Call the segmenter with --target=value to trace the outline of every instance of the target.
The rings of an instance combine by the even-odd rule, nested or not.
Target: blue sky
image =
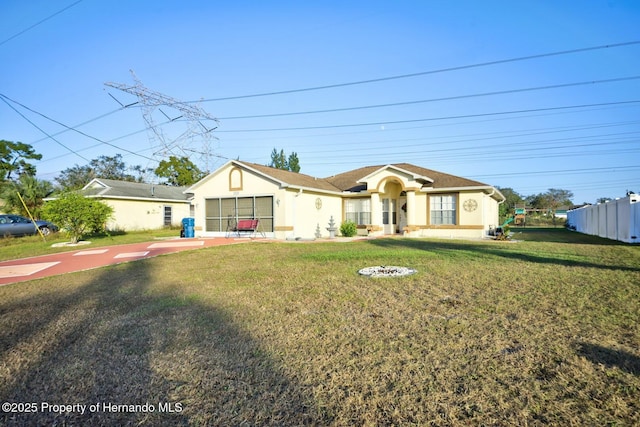
[[[575,203],[594,202],[601,197],[623,197],[628,189],[640,192],[640,3],[633,0],[568,2],[546,1],[368,1],[280,2],[37,0],[3,0],[0,4],[0,139],[30,143],[44,158],[36,164],[39,178],[52,180],[63,170],[101,156],[121,153],[128,165],[154,166],[171,143],[175,154],[187,154],[204,169],[212,170],[233,158],[267,165],[273,148],[297,153],[304,173],[322,178],[362,166],[406,162],[512,189],[525,196],[556,188],[573,191]],[[138,98],[104,83],[134,84],[131,69],[146,88],[205,111],[220,122],[200,121],[216,137],[180,139],[192,123],[170,106],[152,109],[149,116],[163,137],[150,138],[140,104],[122,108]],[[206,140],[210,156],[199,155]]]

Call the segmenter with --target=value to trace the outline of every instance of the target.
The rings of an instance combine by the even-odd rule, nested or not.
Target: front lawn
[[[640,425],[640,248],[558,230],[523,231],[514,242],[436,240],[391,238],[345,243],[288,243],[258,242],[189,251],[106,268],[0,287],[0,401],[38,403],[36,413],[0,413],[0,425],[423,425],[446,426],[489,425]],[[378,265],[398,265],[418,269],[416,274],[401,278],[373,279],[357,275],[357,269]],[[63,404],[87,404],[84,415],[77,407],[58,415],[50,408]]]
[[[70,242],[69,237],[63,232],[53,233],[43,239],[40,235],[20,237],[0,237],[0,261],[43,255],[59,252],[73,250],[78,250],[78,247],[53,247],[54,244],[59,243]],[[91,242],[91,247],[115,245],[151,241],[155,239],[162,238],[179,237],[180,233],[180,229],[174,229],[167,228],[163,229],[129,232],[113,232],[109,234],[104,234],[85,237],[83,240]]]

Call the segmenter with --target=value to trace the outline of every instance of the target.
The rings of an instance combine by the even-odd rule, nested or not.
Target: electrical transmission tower
[[[200,158],[206,172],[210,171],[210,163],[212,155],[212,142],[215,138],[211,132],[217,128],[218,120],[197,105],[186,103],[146,88],[138,78],[132,69],[130,70],[135,84],[131,85],[109,82],[105,83],[105,85],[136,96],[138,101],[134,103],[125,105],[109,94],[117,102],[124,108],[139,104],[146,125],[148,137],[152,148],[154,157],[161,161],[171,156],[193,158],[195,153]],[[178,128],[179,135],[171,137],[165,134],[163,127],[170,124],[172,129]],[[158,110],[164,118],[162,123],[156,123],[153,116]],[[175,116],[171,118],[161,107],[174,110]],[[209,129],[202,121],[212,121],[217,125]]]

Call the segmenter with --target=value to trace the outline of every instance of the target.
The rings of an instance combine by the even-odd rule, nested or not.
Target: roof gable
[[[414,181],[416,181],[422,184],[433,183],[433,179],[432,179],[427,176],[401,168],[397,165],[389,164],[390,165],[383,166],[357,181],[360,183],[365,183],[372,179],[377,175],[390,171],[394,173],[399,175],[404,176]]]
[[[249,171],[263,178],[276,183],[283,188],[289,187],[334,192],[342,191],[324,179],[315,177],[308,175],[249,162],[235,160],[231,160],[191,187],[186,190],[189,192],[195,190],[205,182],[229,169],[229,167],[239,167]]]

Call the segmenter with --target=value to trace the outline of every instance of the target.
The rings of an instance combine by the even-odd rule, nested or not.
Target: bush
[[[357,228],[356,223],[350,220],[347,220],[342,223],[340,227],[340,232],[342,236],[347,237],[352,237],[356,235],[357,233]]]
[[[43,211],[44,218],[56,224],[69,235],[72,243],[77,243],[83,235],[90,233],[98,233],[104,231],[106,222],[112,214],[113,210],[111,207],[100,201],[87,198],[77,193],[66,193],[61,195],[55,200],[50,201],[45,204]]]

